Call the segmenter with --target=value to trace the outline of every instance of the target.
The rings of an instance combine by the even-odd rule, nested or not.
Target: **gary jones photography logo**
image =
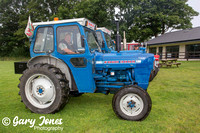
[[[63,118],[57,119],[51,119],[44,117],[46,116],[41,116],[37,119],[26,119],[20,118],[17,116],[16,116],[12,119],[8,117],[4,117],[2,120],[2,124],[7,127],[8,126],[12,126],[17,127],[22,125],[26,126],[30,126],[28,127],[35,129],[33,130],[37,130],[56,131],[60,130],[61,132],[63,129],[64,128],[60,126],[63,124],[62,119]]]

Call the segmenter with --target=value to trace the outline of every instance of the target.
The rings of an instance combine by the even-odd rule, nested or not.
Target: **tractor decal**
[[[141,63],[141,60],[135,60],[137,61],[133,60],[122,60],[120,61],[103,61],[105,62],[100,61],[96,61],[96,64],[122,64],[127,63],[125,64],[132,63]]]

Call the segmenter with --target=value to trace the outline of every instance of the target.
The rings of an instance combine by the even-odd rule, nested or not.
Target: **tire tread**
[[[112,106],[113,110],[118,117],[122,119],[124,119],[126,118],[123,118],[120,114],[120,112],[118,112],[116,107],[115,104],[117,98],[119,94],[120,92],[121,94],[121,90],[122,91],[126,88],[134,87],[135,88],[141,90],[146,97],[148,102],[149,102],[148,106],[148,110],[146,114],[140,119],[136,120],[137,121],[141,121],[145,119],[149,114],[151,110],[152,106],[152,102],[150,97],[148,93],[140,87],[135,85],[127,85],[129,86],[125,86],[119,89],[114,95],[112,101]],[[125,119],[127,120],[131,120],[132,119]]]
[[[25,75],[32,69],[41,69],[39,68],[45,69],[54,75],[57,79],[60,85],[61,89],[61,99],[59,104],[56,109],[53,110],[55,111],[49,112],[53,114],[59,111],[65,106],[69,99],[69,81],[65,78],[65,74],[60,71],[61,70],[52,65],[46,63],[44,64],[36,64],[27,68],[23,73],[23,74],[20,78],[20,83],[21,83],[23,79],[23,75]],[[18,87],[22,89],[24,88],[21,88],[20,84],[19,83]],[[33,111],[33,112],[37,112],[38,113],[37,111]],[[45,115],[45,112],[41,112],[44,113]]]

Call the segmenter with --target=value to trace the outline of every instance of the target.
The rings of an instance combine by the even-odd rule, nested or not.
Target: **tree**
[[[16,36],[18,41],[21,44],[25,47],[28,48],[30,47],[30,43],[25,34],[24,33],[27,24],[28,18],[28,16],[32,16],[31,17],[32,22],[37,22],[53,20],[52,18],[54,18],[51,16],[55,15],[59,7],[65,1],[63,0],[52,0],[54,1],[48,0],[39,0],[35,1],[33,0],[29,2],[28,3],[21,11],[21,13],[19,17],[19,24],[18,29],[15,33]],[[29,54],[29,50],[26,50],[26,54]]]
[[[64,4],[64,0],[52,0],[54,1],[48,0],[39,0],[35,1],[33,0],[29,1],[25,0],[2,0],[4,1],[0,1],[0,21],[2,25],[1,27],[0,25],[0,43],[1,47],[0,48],[0,56],[15,56],[19,55],[24,56],[28,56],[29,54],[29,48],[30,44],[28,39],[27,38],[24,33],[27,24],[28,18],[29,14],[30,15],[33,22],[42,21],[46,21],[51,20],[53,15],[55,15],[59,7],[63,2]]]
[[[142,42],[145,41],[154,36],[156,37],[160,34],[163,34],[170,29],[182,29],[191,28],[192,25],[191,22],[192,17],[198,15],[198,13],[191,8],[188,4],[186,4],[187,0],[140,0],[142,1],[134,0],[123,0],[123,2],[119,5],[120,11],[121,12],[117,15],[120,15],[122,21],[127,23],[126,27],[127,33],[131,35],[132,36],[128,36],[127,40],[129,41],[133,40],[132,37],[136,41]],[[130,5],[128,6],[124,6],[124,3],[130,3]]]
[[[1,16],[0,17],[0,21],[2,25],[0,28],[0,46],[1,44],[0,51],[0,56],[3,56],[12,55],[12,53],[14,53],[24,55],[24,51],[25,47],[24,48],[24,43],[20,44],[17,37],[14,33],[18,30],[19,26],[18,21],[19,21],[19,17],[24,7],[27,3],[26,1],[16,0],[5,0],[0,2],[0,12]],[[16,50],[19,49],[21,50]]]
[[[192,27],[191,21],[192,17],[199,14],[186,4],[187,0],[119,0],[67,0],[69,1],[61,0],[29,0],[31,1],[23,0],[0,0],[0,20],[2,27],[0,24],[0,56],[28,55],[29,51],[29,43],[27,38],[24,33],[28,19],[29,14],[33,22],[37,22],[44,21],[53,20],[54,17],[59,17],[59,19],[65,19],[85,17],[96,23],[98,27],[105,27],[112,30],[116,31],[116,27],[114,21],[117,17],[120,21],[120,34],[122,35],[123,31],[126,31],[126,37],[129,42],[133,40],[140,42],[146,41],[147,40],[154,36],[158,36],[159,34],[163,34],[170,29],[183,29]],[[119,12],[115,15],[115,9],[118,8]]]
[[[114,6],[111,5],[108,0],[86,0],[78,1],[70,0],[66,2],[65,2],[60,6],[56,15],[54,15],[62,19],[77,18],[81,18],[83,17],[88,19],[92,21],[100,27],[103,26],[107,27],[111,27],[112,25],[111,21],[113,20],[114,14]]]

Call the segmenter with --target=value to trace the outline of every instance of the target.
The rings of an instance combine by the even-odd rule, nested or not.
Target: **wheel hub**
[[[128,101],[127,104],[128,104],[127,107],[130,107],[132,110],[132,108],[137,106],[135,104],[137,103],[132,100],[131,101]]]
[[[27,99],[28,99],[30,103],[34,105],[36,107],[41,108],[45,108],[51,105],[53,102],[55,98],[56,93],[55,91],[55,87],[53,83],[47,76],[40,74],[35,74],[28,79],[25,87],[26,91],[25,91]]]
[[[133,93],[129,93],[125,95],[121,98],[120,103],[120,107],[123,113],[129,116],[135,116],[141,113],[144,107],[144,103],[142,99],[139,95]]]
[[[37,91],[36,91],[38,95],[43,95],[44,93],[44,87],[40,86],[38,88],[37,86]]]
[[[34,80],[33,83],[33,88],[32,92],[34,97],[41,102],[44,103],[48,102],[53,96],[54,93],[51,82],[47,79],[43,77],[41,77],[39,78]]]

